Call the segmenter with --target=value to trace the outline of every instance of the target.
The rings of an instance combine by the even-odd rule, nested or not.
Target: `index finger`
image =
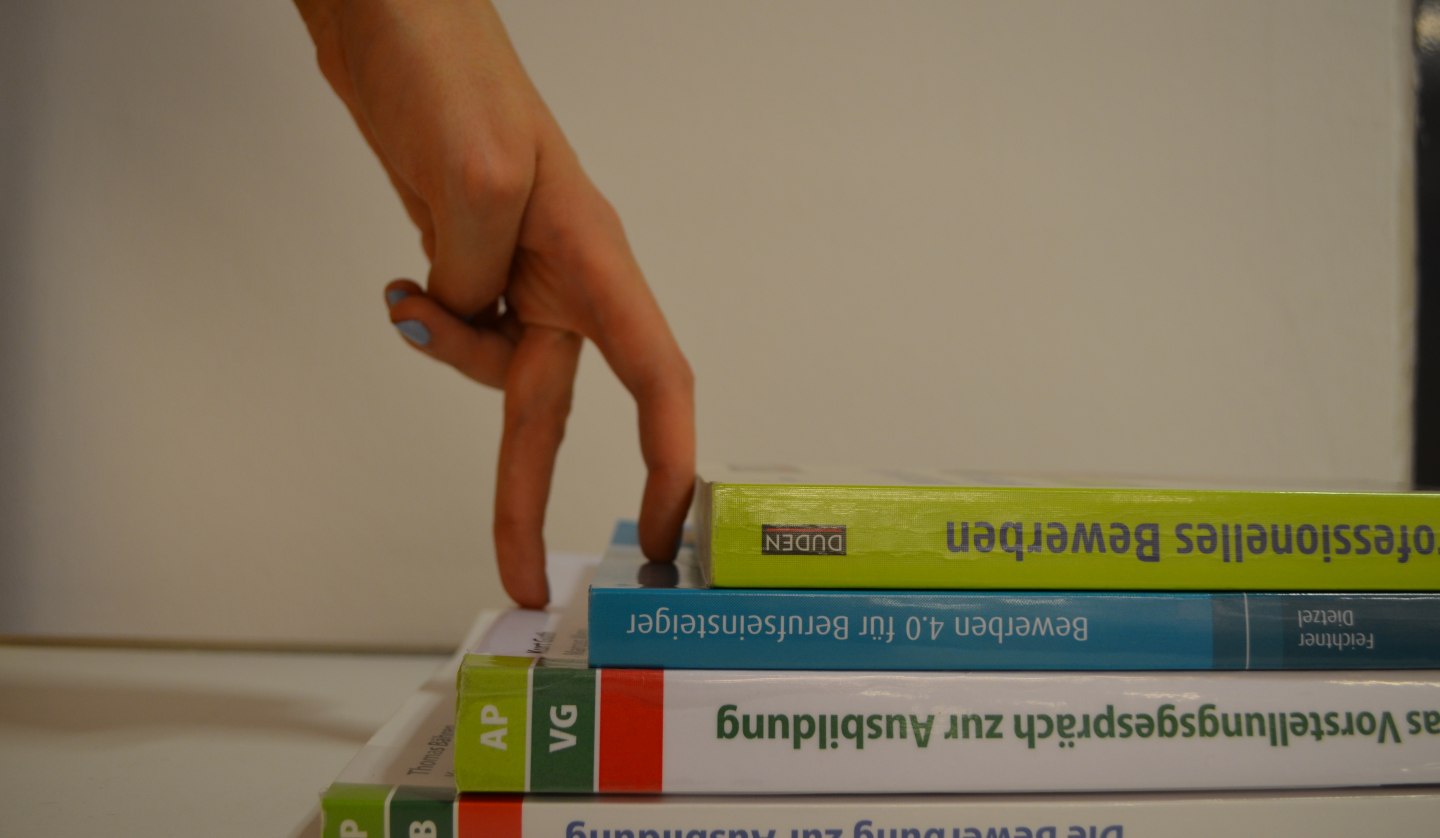
[[[530,326],[522,333],[509,362],[505,383],[504,421],[497,468],[494,532],[499,572],[506,591],[521,607],[543,607],[550,598],[545,573],[544,520],[554,467],[569,411],[582,340],[579,335],[554,328]]]

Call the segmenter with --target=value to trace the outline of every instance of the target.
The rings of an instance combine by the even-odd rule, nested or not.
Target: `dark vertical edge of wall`
[[[1417,264],[1415,370],[1413,428],[1413,484],[1418,488],[1440,488],[1440,43],[1435,42],[1440,33],[1429,31],[1440,24],[1440,0],[1416,0],[1414,7],[1416,75],[1416,127],[1415,148]]]

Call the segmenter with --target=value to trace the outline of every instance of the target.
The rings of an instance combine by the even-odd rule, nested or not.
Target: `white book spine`
[[[1417,836],[1433,834],[1440,819],[1440,793],[1430,788],[1417,793],[1371,792],[1187,795],[907,796],[903,797],[755,798],[525,798],[518,834],[490,833],[487,838],[711,838],[1158,838],[1197,838],[1302,835],[1312,838],[1338,838],[1372,834]]]
[[[1315,672],[1099,675],[939,673],[710,672],[666,671],[663,701],[663,790],[667,792],[925,792],[1145,790],[1360,786],[1440,783],[1440,672],[1383,672],[1354,675]]]

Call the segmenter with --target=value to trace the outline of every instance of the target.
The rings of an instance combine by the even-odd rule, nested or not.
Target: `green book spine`
[[[702,484],[700,549],[710,583],[716,587],[1002,589],[1417,591],[1440,590],[1440,561],[1435,530],[1440,524],[1440,495],[1416,493],[1350,493],[943,486],[770,484],[713,482]]]
[[[532,689],[530,791],[588,793],[594,790],[596,707],[596,671],[591,669],[554,669],[538,668],[533,670]]]
[[[507,662],[531,659],[472,655],[463,663],[457,700],[455,763],[456,787],[463,792],[653,793],[663,790],[664,673],[654,670],[594,669],[545,658],[526,671],[525,692],[513,692],[513,686],[522,682],[505,678]],[[515,753],[512,724],[518,719],[529,719],[528,756]],[[583,605],[578,614],[583,624]]]
[[[454,838],[457,794],[451,782],[439,785],[400,785],[358,784],[335,782],[325,791],[321,801],[322,821],[321,838]]]
[[[361,836],[384,836],[387,805],[394,788],[390,786],[336,782],[322,796],[322,838],[357,838]]]
[[[459,787],[505,792],[527,792],[529,774],[530,692],[529,685],[535,659],[530,657],[495,655],[466,655],[459,671],[456,729],[464,732],[455,747],[455,772]]]
[[[451,788],[433,788],[410,786],[396,787],[389,804],[389,838],[454,838],[456,792]]]

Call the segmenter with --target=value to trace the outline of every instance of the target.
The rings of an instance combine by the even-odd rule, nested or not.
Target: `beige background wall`
[[[702,459],[972,465],[976,468],[1401,484],[1407,480],[1411,278],[1409,4],[1341,2],[875,3],[502,2],[518,48],[594,177],[622,211],[637,252],[698,374]],[[0,633],[448,646],[477,607],[499,603],[488,538],[499,399],[408,351],[386,322],[379,289],[389,277],[424,273],[418,242],[378,168],[315,70],[302,25],[287,3],[19,1],[0,10],[0,261],[5,297],[0,306]],[[586,356],[547,533],[559,550],[598,551],[614,517],[634,513],[641,480],[631,406],[593,351]]]

